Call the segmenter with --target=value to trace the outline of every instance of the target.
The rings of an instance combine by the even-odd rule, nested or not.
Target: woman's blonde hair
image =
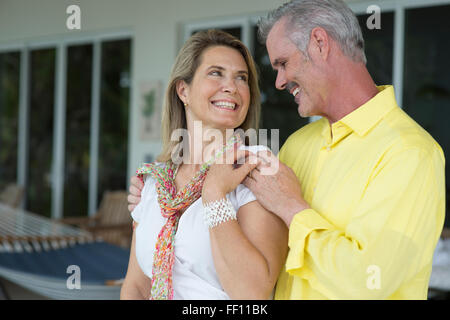
[[[178,55],[172,68],[171,74],[165,96],[162,115],[162,152],[157,158],[157,162],[165,162],[170,160],[175,147],[179,145],[179,141],[171,141],[172,132],[177,129],[187,129],[187,125],[184,105],[177,93],[177,83],[181,80],[185,81],[188,85],[192,82],[195,73],[201,62],[203,52],[208,48],[215,46],[224,46],[233,48],[240,52],[244,59],[248,68],[248,81],[250,92],[250,103],[247,115],[244,121],[238,128],[245,130],[252,128],[257,130],[259,126],[260,110],[260,95],[257,70],[253,59],[250,53],[246,47],[240,40],[229,34],[223,31],[217,30],[199,31],[190,37],[183,46]]]

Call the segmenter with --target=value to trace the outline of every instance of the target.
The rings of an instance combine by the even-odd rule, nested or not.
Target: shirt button
[[[328,150],[326,151],[331,151],[331,147],[328,146],[326,149]]]

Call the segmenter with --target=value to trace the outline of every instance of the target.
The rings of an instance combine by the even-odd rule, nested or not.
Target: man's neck
[[[330,104],[326,113],[324,116],[328,119],[330,125],[338,121],[347,115],[366,103],[374,97],[378,92],[376,85],[364,65],[360,63],[347,62],[349,63],[342,65],[342,70],[336,70],[336,85],[330,95]]]

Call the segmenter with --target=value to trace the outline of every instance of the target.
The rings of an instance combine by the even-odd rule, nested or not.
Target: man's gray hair
[[[305,56],[309,58],[307,50],[312,30],[317,27],[323,28],[331,38],[335,40],[339,45],[344,54],[356,62],[361,62],[366,63],[366,57],[364,51],[364,42],[361,29],[358,21],[352,10],[342,0],[293,0],[270,12],[266,18],[261,18],[258,23],[259,31],[259,38],[262,43],[266,42],[269,33],[273,26],[282,18],[287,18],[286,30],[287,36],[299,49]]]

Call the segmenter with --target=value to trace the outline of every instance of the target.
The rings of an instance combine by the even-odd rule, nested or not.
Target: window
[[[7,184],[12,183],[16,183],[17,177],[18,137],[18,120],[19,100],[20,52],[12,52],[10,53],[1,53],[0,56],[0,191],[4,189]]]
[[[237,26],[235,27],[216,28],[228,33],[234,36],[239,39],[242,39],[242,31],[240,26]],[[191,31],[191,35],[197,32],[205,30],[208,30],[209,28],[205,29],[198,29],[192,32]]]
[[[439,143],[447,157],[450,153],[450,128],[449,124],[450,114],[450,77],[449,73],[450,67],[450,44],[447,40],[450,33],[450,5],[425,8],[407,9],[405,15],[405,49],[404,72],[404,87],[403,98],[405,111],[433,136],[435,140]],[[449,206],[450,187],[447,182],[447,209]],[[449,166],[446,165],[446,182],[450,176]],[[446,218],[446,226],[450,226],[450,219],[447,213]]]
[[[98,193],[98,199],[100,199],[105,191],[110,190],[126,190],[127,176],[128,140],[128,129],[130,68],[130,58],[131,40],[122,40],[120,41],[103,42],[102,47],[101,95],[99,144],[98,175],[99,182]]]
[[[79,216],[94,213],[105,190],[125,190],[127,184],[128,130],[130,87],[131,40],[129,36],[123,34],[96,36],[91,40],[62,40],[43,44],[31,41],[25,46],[19,45],[19,52],[0,52],[0,188],[11,182],[25,185],[24,208],[32,212],[50,217]]]
[[[91,128],[91,107],[92,67],[93,47],[91,44],[88,45],[69,46],[67,57],[67,85],[66,108],[66,117],[64,181],[64,216],[74,216],[85,215],[88,210],[89,180],[89,170],[91,158],[90,154]]]
[[[368,29],[366,23],[369,15],[357,15],[361,28],[365,44],[365,50],[367,61],[367,68],[377,85],[383,85],[392,84],[393,59],[394,18],[394,12],[383,12],[381,15],[381,29]]]
[[[30,52],[30,90],[29,113],[28,144],[28,173],[26,189],[25,209],[50,217],[51,213],[52,179],[53,129],[54,131],[54,99],[55,77],[55,49],[41,49]]]

